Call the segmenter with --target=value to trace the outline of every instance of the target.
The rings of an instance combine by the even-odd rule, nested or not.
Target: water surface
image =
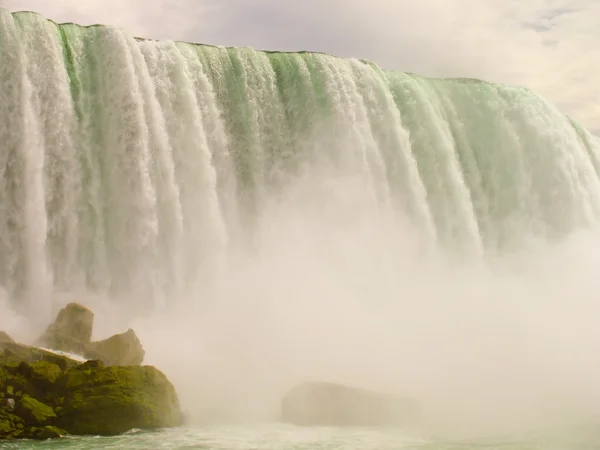
[[[215,426],[203,428],[185,428],[154,432],[132,432],[126,435],[117,437],[74,437],[42,442],[25,441],[5,443],[3,449],[75,449],[79,450],[106,449],[152,449],[269,450],[409,450],[588,450],[596,450],[600,448],[600,427],[593,429],[552,430],[541,434],[496,438],[474,439],[448,439],[419,437],[396,429],[372,428],[305,428],[274,424],[255,426]]]

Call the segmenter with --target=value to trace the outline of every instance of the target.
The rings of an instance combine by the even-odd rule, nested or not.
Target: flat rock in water
[[[282,421],[298,425],[331,426],[367,426],[390,425],[408,425],[414,422],[417,414],[417,408],[415,402],[410,399],[332,383],[315,382],[301,384],[293,389],[284,397],[281,407]]]

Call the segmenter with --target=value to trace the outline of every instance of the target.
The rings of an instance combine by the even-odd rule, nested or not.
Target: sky
[[[566,113],[600,136],[600,0],[267,0],[77,0],[0,0],[0,6],[13,11],[32,10],[58,22],[71,21],[82,24],[106,23],[120,27],[137,36],[155,39],[171,39],[218,45],[250,46],[259,49],[320,51],[340,56],[370,59],[382,67],[438,77],[471,77],[528,87],[547,98]]]

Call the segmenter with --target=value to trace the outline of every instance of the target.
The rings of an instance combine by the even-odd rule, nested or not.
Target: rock
[[[33,363],[37,361],[46,361],[55,364],[62,370],[66,369],[68,367],[76,365],[78,362],[67,357],[34,347],[16,343],[6,342],[0,342],[0,364],[8,364],[17,365],[22,362]],[[0,389],[1,387],[1,378],[0,380]]]
[[[102,341],[91,342],[94,314],[91,310],[77,303],[69,303],[59,312],[56,319],[38,339],[36,345],[47,348],[82,355],[89,359],[98,359],[109,365],[138,365],[142,364],[145,354],[142,346],[134,331],[130,329],[124,333],[118,334]]]
[[[30,375],[33,383],[40,386],[45,388],[53,385],[58,379],[61,376],[62,372],[61,368],[56,364],[52,362],[42,360],[34,362],[30,365],[31,369]]]
[[[318,382],[320,383],[304,383],[291,390],[282,400],[282,421],[300,425],[333,426],[366,426],[389,425],[408,425],[416,419],[417,409],[415,403],[409,399],[336,384]]]
[[[85,356],[90,359],[97,359],[102,361],[107,365],[118,365],[125,366],[142,364],[145,354],[140,341],[133,330],[130,329],[124,333],[115,335],[105,340],[91,343],[87,345]]]
[[[106,366],[100,360],[82,362],[36,348],[14,343],[1,343],[0,351],[0,441],[8,439],[49,439],[71,434],[116,435],[134,428],[152,429],[182,425],[182,416],[177,395],[173,386],[163,373],[151,366]],[[14,410],[6,407],[9,398],[14,400]]]
[[[39,401],[27,394],[24,394],[19,401],[16,408],[17,414],[27,423],[34,425],[43,425],[48,423],[57,418],[56,414],[51,407]]]
[[[24,437],[24,421],[19,417],[3,408],[0,408],[0,441],[3,439],[18,439]]]
[[[0,343],[8,342],[9,343],[13,343],[15,342],[6,332],[0,331]]]
[[[95,361],[90,361],[68,372],[63,380],[66,393],[58,424],[73,434],[115,435],[123,433],[133,428],[152,429],[181,425],[182,417],[175,389],[162,372],[150,366],[107,367]]]
[[[68,434],[65,430],[60,430],[62,429],[52,426],[45,426],[36,433],[35,438],[39,440],[44,440],[58,438],[62,437]]]
[[[87,345],[91,340],[94,317],[94,313],[89,309],[77,303],[69,303],[62,309],[59,312],[56,319],[36,341],[36,345],[52,349],[79,354],[84,353]]]

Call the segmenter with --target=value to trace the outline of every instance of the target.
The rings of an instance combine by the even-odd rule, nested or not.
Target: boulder
[[[56,319],[36,341],[36,345],[66,352],[82,354],[86,351],[86,345],[90,343],[93,329],[94,314],[91,310],[77,303],[69,303],[62,309],[59,312]]]
[[[173,387],[164,374],[151,366],[113,366],[107,367],[99,361],[89,361],[68,372],[62,381],[65,395],[61,403],[59,425],[73,434],[114,435],[123,433],[134,428],[143,429],[154,429],[181,425],[182,417],[177,396]]]
[[[54,438],[70,434],[117,435],[134,428],[150,430],[181,425],[183,419],[177,395],[173,386],[162,372],[151,366],[107,366],[99,360],[83,362],[37,348],[19,344],[6,342],[0,344],[0,441],[8,439],[43,439]]]
[[[316,382],[302,384],[291,390],[283,399],[281,407],[282,420],[291,424],[310,426],[354,426],[409,425],[416,419],[417,411],[416,404],[410,399],[332,383]]]
[[[125,366],[142,364],[145,354],[143,348],[139,339],[133,330],[130,329],[124,333],[115,335],[102,341],[89,343],[86,347],[85,356],[90,359],[95,359],[103,361],[107,365],[118,365]]]

